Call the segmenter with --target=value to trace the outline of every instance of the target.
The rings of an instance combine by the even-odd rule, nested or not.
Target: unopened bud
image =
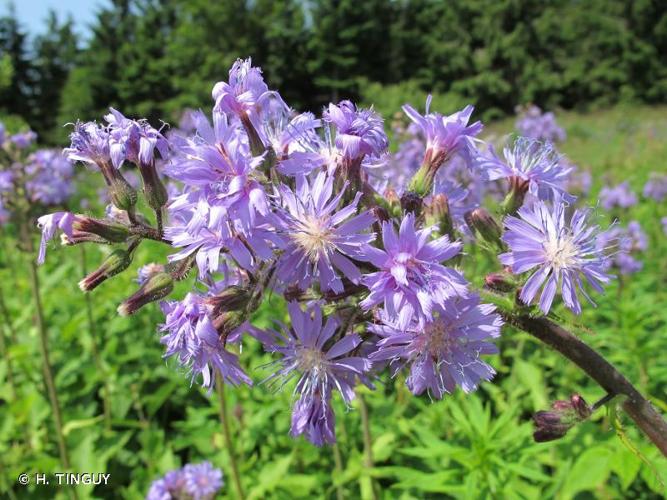
[[[389,220],[390,220],[390,216],[386,208],[380,206],[376,206],[371,209],[371,212],[377,221],[381,222],[385,222]]]
[[[226,311],[214,317],[213,321],[213,325],[217,332],[225,341],[232,331],[243,323],[244,317],[240,311]]]
[[[157,273],[149,277],[145,283],[130,297],[120,304],[116,311],[122,316],[127,316],[132,314],[142,307],[147,304],[161,299],[167,296],[172,292],[174,287],[173,283],[173,279],[171,275],[163,272],[164,273]]]
[[[118,243],[125,242],[130,235],[129,229],[125,226],[112,220],[103,220],[77,215],[73,225],[73,230],[98,236],[107,242]]]
[[[508,214],[513,214],[517,212],[519,208],[523,205],[526,193],[528,192],[529,184],[528,180],[515,176],[510,178],[509,183],[509,191],[501,206],[503,213]]]
[[[454,234],[453,221],[451,215],[447,197],[443,194],[438,194],[432,197],[431,201],[426,210],[426,224],[430,226],[436,226],[440,235],[448,235],[450,239],[454,239]]]
[[[106,280],[124,271],[130,264],[132,260],[131,254],[127,251],[123,249],[115,249],[103,262],[99,268],[88,275],[79,282],[79,288],[84,292],[90,292]]]
[[[212,315],[215,317],[221,313],[227,311],[234,311],[244,309],[249,303],[251,296],[250,292],[246,288],[236,285],[232,285],[219,293],[206,299],[206,303],[212,308]]]
[[[540,411],[535,414],[533,418],[536,429],[533,435],[535,442],[543,442],[555,440],[565,436],[568,431],[576,424],[586,420],[591,416],[592,412],[591,408],[580,395],[576,394],[571,397],[569,401],[555,401],[550,411]]]
[[[490,289],[500,292],[510,292],[516,288],[516,283],[512,276],[512,275],[504,273],[491,273],[485,277],[485,286]]]
[[[143,181],[143,191],[148,205],[155,210],[161,209],[168,202],[168,193],[157,172],[154,163],[146,164],[140,163],[139,166],[140,173]]]
[[[473,233],[478,235],[487,242],[502,248],[502,242],[501,240],[502,232],[501,228],[493,217],[485,208],[480,207],[466,213],[464,217],[467,224]]]
[[[407,212],[412,212],[417,216],[421,214],[421,212],[423,205],[423,198],[418,194],[411,191],[407,191],[401,198],[401,207]]]
[[[114,206],[122,210],[128,211],[132,211],[137,201],[137,195],[136,191],[127,181],[118,170],[113,167],[107,171],[111,174],[104,177],[107,181],[110,198]]]
[[[259,156],[263,154],[266,149],[258,133],[249,117],[247,113],[242,112],[240,116],[241,122],[246,132],[249,142],[250,149],[253,156]]]

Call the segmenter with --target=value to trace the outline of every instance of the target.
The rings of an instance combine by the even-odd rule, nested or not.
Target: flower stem
[[[30,259],[29,266],[31,286],[31,290],[36,311],[37,324],[44,375],[55,424],[55,428],[61,463],[63,469],[68,470],[70,467],[69,457],[63,430],[62,416],[49,356],[48,343],[48,339],[40,293],[39,280],[35,263],[33,259]],[[74,490],[71,490],[73,495],[76,497]]]
[[[662,416],[644,396],[610,363],[600,354],[574,335],[568,331],[544,317],[534,317],[524,314],[514,314],[504,311],[503,315],[507,322],[535,337],[559,352],[578,366],[611,395],[621,395],[626,396],[622,406],[626,413],[633,419],[636,424],[667,458],[667,423]]]
[[[372,441],[368,408],[364,398],[362,394],[358,393],[357,395],[359,403],[359,407],[361,416],[363,437],[364,449],[364,455],[363,462],[364,468],[368,471],[373,468]],[[371,482],[372,498],[375,500],[379,499],[376,489],[376,485],[371,476],[369,478]]]
[[[243,500],[245,495],[241,481],[234,444],[229,425],[229,419],[224,389],[224,383],[219,374],[216,374],[216,388],[219,398],[219,417],[223,431],[223,435],[229,458],[232,471],[232,476],[239,499]]]
[[[14,374],[12,360],[7,350],[7,346],[5,340],[5,336],[4,331],[0,333],[0,353],[7,363],[7,378],[10,386],[11,396],[15,402],[17,398],[16,385],[14,378]],[[15,331],[12,322],[5,304],[2,290],[0,288],[0,313],[2,313],[3,320],[14,344],[16,337]]]
[[[342,457],[341,456],[340,449],[337,443],[334,443],[332,447],[333,451],[334,460],[335,482],[336,496],[337,500],[344,500],[345,496],[344,495],[343,490],[340,484],[336,482],[338,480],[342,477],[343,471]]]
[[[94,362],[98,373],[102,381],[102,395],[103,409],[105,421],[105,425],[107,429],[111,429],[111,412],[110,391],[105,370],[99,350],[98,341],[98,334],[95,322],[94,322],[92,301],[91,294],[85,293],[86,310],[92,350]],[[86,276],[87,272],[85,247],[81,244],[80,253],[82,275]]]

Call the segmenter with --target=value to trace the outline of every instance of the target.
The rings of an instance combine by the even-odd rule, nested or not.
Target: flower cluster
[[[31,213],[34,207],[50,207],[64,204],[73,194],[74,167],[72,163],[61,155],[59,151],[50,149],[40,149],[29,152],[37,136],[33,131],[20,132],[7,137],[5,126],[0,122],[0,159],[3,160],[0,169],[0,224],[6,223],[15,215],[21,212]]]
[[[256,338],[273,358],[265,384],[279,390],[290,385],[293,395],[290,435],[305,437],[317,446],[335,442],[335,397],[351,407],[359,384],[372,389],[384,370],[406,373],[406,384],[413,393],[439,399],[457,389],[471,392],[495,375],[486,357],[496,353],[505,311],[497,311],[466,276],[465,242],[482,243],[481,249],[492,254],[510,284],[499,288],[494,278],[486,280],[502,293],[518,293],[527,309],[540,292],[539,307],[547,315],[560,289],[566,308],[581,313],[578,295],[586,294],[584,282],[599,292],[610,277],[606,272],[606,246],[582,208],[567,218],[571,167],[551,145],[533,138],[520,138],[508,146],[501,158],[480,137],[482,123],[471,122],[472,105],[448,116],[431,111],[429,97],[424,116],[407,104],[403,109],[411,123],[402,133],[408,142],[391,156],[381,116],[347,101],[329,104],[320,116],[292,111],[249,59],[235,62],[227,80],[214,85],[212,114],[189,112],[183,126],[164,136],[144,120],[131,120],[112,108],[105,125],[76,123],[66,157],[94,166],[105,179],[112,207],[102,219],[61,211],[38,219],[44,235],[39,257],[42,261],[47,242],[60,229],[65,245],[94,242],[117,245],[100,267],[79,283],[88,292],[127,268],[142,240],[158,241],[174,250],[166,262],[141,266],[137,281],[140,287],[117,308],[120,314],[132,314],[148,303],[159,301],[166,320],[159,327],[166,357],[209,390],[216,383],[253,384],[240,362],[243,343]],[[274,329],[258,329],[250,322],[265,298],[281,295],[287,305],[289,322]],[[155,224],[138,207],[139,192],[123,174],[127,164],[135,164],[143,182],[141,192],[155,215]],[[498,220],[481,205],[490,192],[500,189],[506,198],[500,208],[505,220]],[[179,301],[168,297],[191,269],[197,269],[196,286]],[[165,479],[155,487],[156,494],[185,483]]]
[[[212,500],[223,486],[223,475],[221,470],[213,467],[208,461],[197,464],[188,464],[179,469],[168,472],[161,478],[153,482],[146,496],[146,500],[183,500],[187,499],[200,500]]]
[[[662,174],[652,173],[646,184],[644,185],[643,192],[644,197],[653,199],[658,202],[662,202],[667,196],[667,174]]]
[[[603,187],[599,194],[601,205],[604,209],[610,211],[616,209],[616,208],[625,209],[629,208],[637,204],[637,197],[630,188],[628,182],[623,182],[615,186],[607,186]]]
[[[633,274],[639,271],[643,268],[643,263],[636,257],[648,249],[648,238],[637,221],[630,221],[625,229],[619,225],[615,225],[607,231],[602,234],[598,241],[598,248],[602,250],[614,246],[616,251],[605,261],[605,269],[613,268],[618,270],[621,275],[628,275]]]
[[[566,138],[566,132],[557,124],[554,112],[543,112],[537,105],[530,105],[524,108],[518,108],[519,118],[516,124],[516,128],[520,135],[531,138],[551,142],[563,142]]]

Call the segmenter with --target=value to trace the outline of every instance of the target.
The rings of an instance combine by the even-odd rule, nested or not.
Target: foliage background
[[[627,180],[638,193],[652,171],[667,171],[667,107],[636,104],[667,102],[667,9],[662,1],[487,0],[442,2],[422,0],[352,2],[347,0],[288,1],[117,0],[99,16],[89,40],[76,40],[71,21],[52,15],[45,35],[30,39],[10,13],[0,20],[0,108],[3,121],[14,130],[27,123],[47,142],[63,145],[62,123],[99,117],[109,104],[131,115],[172,122],[184,107],[209,107],[211,84],[226,77],[226,69],[236,57],[250,55],[263,67],[271,88],[278,88],[293,107],[317,110],[326,101],[349,96],[374,105],[388,118],[406,101],[421,105],[427,92],[435,91],[434,108],[446,113],[467,102],[476,103],[481,118],[490,119],[511,113],[515,105],[531,101],[548,108],[576,109],[558,114],[569,135],[562,149],[575,164],[594,173],[593,196],[605,184]],[[603,411],[556,443],[533,444],[530,415],[577,391],[591,402],[604,395],[576,369],[526,335],[507,327],[500,342],[501,354],[490,360],[500,374],[469,397],[457,394],[437,403],[410,396],[401,378],[386,381],[365,397],[370,409],[375,467],[363,467],[359,408],[337,408],[339,446],[321,449],[288,437],[290,391],[272,394],[263,386],[225,391],[244,484],[250,498],[372,498],[375,487],[382,498],[660,498],[663,490],[655,472],[667,481],[667,463],[627,421],[626,433],[650,466],[618,440]],[[116,316],[115,306],[135,288],[132,277],[140,263],[158,260],[165,250],[145,244],[131,269],[92,293],[94,324],[89,326],[85,300],[75,284],[83,274],[79,248],[51,251],[41,275],[56,382],[62,405],[73,470],[111,473],[113,488],[78,487],[81,498],[141,498],[152,480],[183,463],[207,459],[223,470],[228,481],[222,495],[235,498],[218,418],[219,402],[162,361],[156,326],[162,317],[155,305],[128,319]],[[0,289],[11,321],[2,325],[5,344],[0,364],[0,494],[13,498],[66,498],[66,490],[52,486],[20,488],[16,483],[18,473],[59,471],[52,420],[43,382],[26,271],[27,256],[18,252],[11,227],[0,234]],[[667,244],[658,220],[667,214],[667,205],[644,200],[620,218],[640,221],[651,237],[642,272],[610,286],[598,305],[575,320],[560,310],[584,339],[611,359],[663,412],[667,412],[667,309]],[[260,367],[269,360],[251,340],[244,345],[244,360],[258,382],[267,372]],[[264,327],[284,313],[283,305],[274,297],[257,313],[256,324]],[[102,419],[102,383],[109,385],[112,402],[112,428],[106,429]],[[96,199],[95,177],[82,174],[76,207],[83,198]],[[512,118],[493,123],[485,133],[499,136],[513,129]],[[85,263],[89,269],[103,259],[99,249],[89,248]],[[93,363],[93,338],[101,348],[102,370]],[[467,275],[482,276],[484,263]],[[190,285],[182,283],[176,297]]]

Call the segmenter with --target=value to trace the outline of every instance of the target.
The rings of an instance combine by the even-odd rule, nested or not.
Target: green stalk
[[[111,429],[111,405],[110,398],[111,394],[107,379],[106,373],[98,345],[98,334],[95,322],[94,323],[91,293],[85,293],[86,310],[92,350],[94,362],[98,373],[102,381],[102,392],[103,408],[105,423],[107,430]],[[80,244],[80,254],[82,275],[86,276],[87,272],[85,247]]]
[[[0,333],[0,353],[7,363],[7,376],[10,387],[11,395],[13,400],[16,401],[17,397],[16,385],[14,375],[12,360],[8,352],[5,340],[5,336],[4,331]],[[3,320],[10,335],[14,342],[16,335],[7,309],[5,304],[2,290],[0,288],[0,311],[3,317]]]
[[[332,447],[333,448],[335,477],[334,480],[338,479],[342,477],[343,471],[342,457],[341,456],[340,449],[337,443],[334,443]],[[344,495],[343,490],[340,484],[335,484],[336,494],[337,500],[344,500],[345,496]]]
[[[220,375],[216,373],[216,388],[219,398],[219,417],[223,430],[223,435],[229,458],[232,471],[232,477],[239,499],[243,500],[245,495],[240,477],[235,448],[229,425],[229,420],[224,389],[224,383]]]
[[[363,465],[367,472],[369,471],[374,467],[372,451],[372,438],[370,428],[370,422],[368,408],[364,398],[362,394],[357,393],[361,417],[363,437],[364,451]],[[372,500],[378,500],[379,496],[376,490],[376,484],[372,477],[368,477],[371,483]]]
[[[35,309],[39,339],[39,345],[42,361],[42,368],[53,415],[61,465],[64,470],[70,470],[69,456],[65,438],[63,432],[63,420],[52,368],[49,356],[48,337],[41,297],[39,279],[37,268],[34,258],[34,247],[28,221],[24,219],[21,225],[21,236],[29,256],[29,268],[31,292]],[[76,489],[70,488],[68,492],[71,498],[78,499]]]

